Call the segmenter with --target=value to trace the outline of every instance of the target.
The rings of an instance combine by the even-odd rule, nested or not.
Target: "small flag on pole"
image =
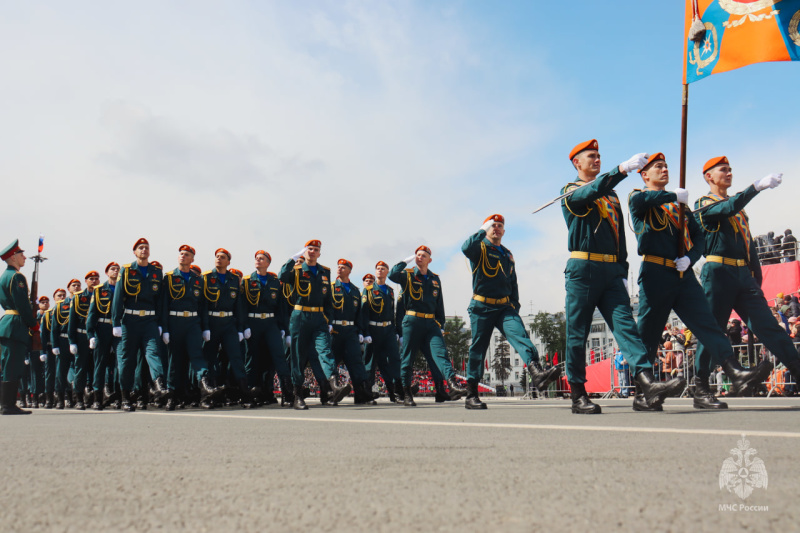
[[[44,238],[43,234],[40,234],[38,245],[38,253],[42,253],[43,249],[43,246]]]

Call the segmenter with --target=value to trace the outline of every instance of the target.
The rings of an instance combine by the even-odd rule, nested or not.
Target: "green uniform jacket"
[[[288,331],[288,303],[282,294],[282,285],[276,273],[267,272],[267,284],[262,284],[255,270],[245,280],[243,288],[245,298],[244,305],[247,314],[254,313],[258,314],[265,313],[274,313],[279,329]],[[249,328],[252,320],[255,325],[261,323],[261,319],[253,319],[246,317],[245,322]]]
[[[578,187],[577,191],[561,202],[562,210],[568,229],[568,250],[572,251],[616,255],[617,261],[627,274],[628,269],[626,244],[624,232],[624,220],[618,197],[613,188],[626,177],[616,166],[615,169],[598,177],[594,181]],[[608,221],[601,217],[599,210],[594,202],[604,197],[616,206],[618,215],[617,236]],[[582,183],[578,181],[567,185],[562,190],[562,194]]]
[[[67,298],[60,302],[55,306],[51,315],[51,344],[53,348],[58,348],[60,344],[61,333],[68,334],[68,330],[71,302],[71,298]]]
[[[70,317],[68,327],[68,336],[70,344],[77,344],[78,340],[78,328],[87,331],[87,319],[91,301],[92,294],[88,288],[73,296],[70,307]]]
[[[208,313],[217,312],[232,312],[235,319],[237,331],[241,332],[245,329],[244,324],[244,313],[243,300],[241,290],[241,280],[237,275],[229,271],[226,272],[224,283],[220,283],[218,277],[217,268],[203,273],[203,292],[206,302]]]
[[[717,201],[709,196],[705,196],[698,199],[695,204],[695,209],[713,203],[714,205],[699,213],[694,214],[697,220],[705,231],[705,255],[714,255],[734,259],[743,259],[747,261],[754,277],[760,286],[762,281],[761,267],[758,258],[756,246],[751,235],[749,244],[745,241],[730,218],[741,212],[744,208],[758,193],[753,184],[737,194],[721,201]]]
[[[136,262],[123,265],[114,294],[112,306],[112,319],[114,327],[119,327],[131,317],[138,316],[125,313],[125,310],[154,311],[153,317],[157,322],[160,318],[161,294],[163,273],[161,268],[151,263],[147,267],[146,279]]]
[[[361,295],[357,286],[352,283],[347,283],[349,286],[349,293],[344,288],[345,284],[340,279],[336,279],[331,285],[332,290],[333,320],[338,321],[346,321],[356,326],[359,334],[368,335],[367,325],[364,319],[366,315],[361,313]]]
[[[40,332],[42,343],[42,353],[49,354],[52,348],[51,329],[51,325],[54,308],[52,307],[45,311],[36,314],[39,318]]]
[[[397,326],[395,319],[395,298],[392,286],[386,285],[387,291],[385,294],[377,284],[373,284],[363,289],[362,294],[361,314],[366,324],[370,322],[391,322],[393,326]]]
[[[0,317],[0,339],[7,339],[28,344],[32,340],[28,329],[36,326],[35,315],[30,302],[27,282],[25,276],[9,266],[0,276],[0,305],[7,311],[15,311],[19,314],[5,314]]]
[[[412,269],[406,269],[406,263],[400,262],[393,267],[388,275],[389,279],[401,286],[401,295],[406,313],[411,310],[417,313],[434,314],[434,318],[442,329],[445,322],[445,314],[442,293],[441,283],[438,275],[429,270],[426,278],[421,274],[416,266]]]
[[[514,309],[519,309],[519,298],[518,285],[513,255],[506,247],[493,245],[486,237],[486,232],[482,228],[462,244],[462,252],[470,260],[473,284],[473,293],[487,298],[500,299],[508,297],[510,303]]]
[[[181,311],[196,312],[199,318],[202,330],[209,330],[207,300],[203,293],[204,278],[191,271],[187,282],[178,268],[165,274],[162,295],[160,324],[163,332],[170,332],[170,311]]]
[[[661,206],[668,203],[675,202],[677,198],[674,192],[643,189],[632,192],[629,198],[629,207],[634,228],[638,242],[638,255],[652,255],[672,260],[677,259],[679,242],[678,229],[666,218],[666,214]],[[685,219],[693,247],[686,254],[693,266],[703,254],[705,247],[705,241],[702,230],[687,206]]]
[[[111,315],[112,303],[115,290],[115,286],[112,286],[108,281],[103,284],[94,288],[90,303],[86,324],[87,333],[89,338],[97,338],[97,325],[100,319],[104,319],[111,320]]]
[[[295,260],[289,259],[281,268],[279,278],[287,288],[286,295],[292,305],[300,305],[306,307],[321,307],[329,324],[333,318],[333,302],[331,296],[330,286],[331,272],[329,268],[317,263],[317,275],[313,275],[305,261],[295,269]]]

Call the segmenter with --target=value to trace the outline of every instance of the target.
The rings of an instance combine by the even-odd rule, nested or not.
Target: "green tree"
[[[553,313],[539,312],[534,318],[531,324],[530,329],[543,343],[548,354],[553,354],[557,352],[563,352],[566,344],[566,325],[564,312]]]
[[[471,330],[465,327],[465,323],[460,317],[456,316],[451,319],[447,319],[444,326],[444,339],[448,354],[452,359],[454,368],[459,374],[463,368],[466,368],[466,363],[468,359],[469,349],[471,342]]]
[[[503,387],[510,374],[512,368],[510,362],[510,346],[505,337],[503,336],[499,336],[495,347],[494,356],[491,365],[497,379],[499,379]]]

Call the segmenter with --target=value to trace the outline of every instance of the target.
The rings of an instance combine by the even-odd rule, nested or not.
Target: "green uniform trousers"
[[[422,350],[425,355],[427,350],[431,358],[429,365],[435,382],[441,377],[436,375],[435,369],[439,371],[442,378],[451,379],[455,374],[448,356],[441,329],[435,320],[418,317],[407,314],[403,319],[402,328],[404,341],[401,352],[401,380],[403,387],[410,387],[412,382],[413,362],[417,350]]]
[[[74,366],[75,370],[74,383],[75,390],[81,393],[86,389],[87,382],[91,385],[93,378],[94,360],[93,362],[92,352],[89,348],[89,342],[86,334],[82,333],[77,333],[76,344],[78,348],[78,353],[74,355]]]
[[[234,317],[210,317],[210,340],[203,344],[202,352],[209,371],[214,373],[214,379],[218,380],[227,375],[227,368],[222,367],[219,351],[221,346],[227,357],[230,370],[236,383],[246,380],[244,361],[237,328]]]
[[[336,364],[343,361],[350,375],[353,385],[359,384],[368,380],[368,376],[362,356],[361,349],[361,345],[358,338],[358,329],[354,326],[348,326],[334,325],[331,347],[334,358]]]
[[[609,326],[622,352],[626,354],[631,370],[631,375],[636,375],[639,371],[652,368],[647,356],[646,350],[639,337],[636,324],[633,320],[629,296],[622,281],[626,274],[623,266],[617,263],[606,263],[571,258],[568,262],[565,272],[566,280],[566,351],[565,356],[567,377],[570,383],[586,383],[586,343],[589,333],[595,308],[597,308]]]
[[[304,382],[304,371],[306,364],[310,363],[318,382],[323,380],[327,381],[333,373],[336,367],[330,347],[331,343],[327,322],[323,313],[317,312],[300,311],[294,310],[290,318],[291,354],[290,358],[292,379],[294,386],[301,386]],[[315,366],[315,361],[319,366]]]
[[[119,338],[113,337],[111,324],[98,324],[95,332],[97,341],[94,351],[94,368],[93,389],[96,391],[102,391],[107,383],[114,385],[113,373],[116,368],[115,359]]]
[[[399,348],[395,331],[391,325],[386,327],[376,326],[369,326],[369,334],[372,339],[372,343],[367,345],[365,351],[365,370],[369,376],[368,379],[371,383],[375,381],[375,372],[378,368],[385,383],[393,383],[400,380],[400,370],[401,362]]]
[[[155,380],[164,374],[158,346],[159,337],[158,326],[154,319],[137,320],[133,318],[122,324],[122,335],[118,347],[118,362],[121,390],[126,391],[133,390],[139,350],[141,350],[148,366],[151,377]]]
[[[58,347],[60,352],[58,356],[52,356],[56,358],[55,379],[55,392],[63,395],[68,389],[73,377],[70,375],[74,360],[74,356],[69,352],[69,341],[64,333],[58,340]]]
[[[189,366],[198,381],[209,373],[206,360],[203,356],[203,342],[199,317],[170,317],[170,326],[168,350],[168,363],[167,386],[169,390],[185,392],[188,382],[188,370]]]
[[[16,381],[21,380],[25,364],[24,363],[28,348],[26,343],[19,342],[8,338],[0,339],[0,367],[2,370],[1,374],[3,382]]]
[[[490,305],[476,300],[472,300],[468,309],[472,336],[472,340],[469,351],[468,372],[468,379],[481,380],[484,370],[485,356],[490,343],[493,331],[496,327],[506,338],[511,345],[522,357],[527,366],[533,361],[538,362],[539,358],[538,352],[532,343],[518,312],[509,305]]]
[[[284,343],[277,321],[273,318],[251,320],[251,337],[245,341],[246,345],[245,368],[249,387],[273,387],[273,375],[276,371],[281,380],[291,378],[291,367],[285,356]],[[273,390],[267,388],[263,390]]]

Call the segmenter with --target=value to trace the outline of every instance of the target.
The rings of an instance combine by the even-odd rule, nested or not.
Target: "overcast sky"
[[[506,244],[516,257],[524,312],[563,310],[566,230],[559,206],[530,214],[576,176],[567,155],[577,142],[598,138],[606,171],[637,152],[664,151],[673,171],[671,189],[678,181],[683,40],[683,2],[574,1],[567,14],[557,2],[440,1],[434,2],[202,2],[5,2],[0,5],[0,53],[2,118],[0,160],[4,206],[0,211],[1,245],[18,237],[32,256],[40,231],[46,235],[40,295],[113,261],[131,262],[133,242],[143,235],[151,241],[152,258],[173,269],[181,243],[195,246],[200,267],[211,268],[216,247],[232,251],[232,267],[251,273],[255,249],[269,250],[275,271],[310,238],[323,241],[321,262],[332,267],[341,256],[351,260],[358,280],[381,259],[393,265],[424,243],[433,249],[432,269],[442,277],[447,314],[464,315],[471,295],[470,272],[459,246],[493,212],[507,216]],[[691,86],[687,187],[693,200],[707,191],[699,169],[711,156],[728,155],[734,169],[734,193],[769,172],[784,172],[784,185],[759,195],[748,208],[754,234],[797,226],[800,172],[796,153],[800,130],[794,107],[800,79],[799,64],[772,62],[712,76]],[[617,189],[623,203],[640,178],[632,175]],[[632,277],[638,274],[635,239],[628,230]]]

